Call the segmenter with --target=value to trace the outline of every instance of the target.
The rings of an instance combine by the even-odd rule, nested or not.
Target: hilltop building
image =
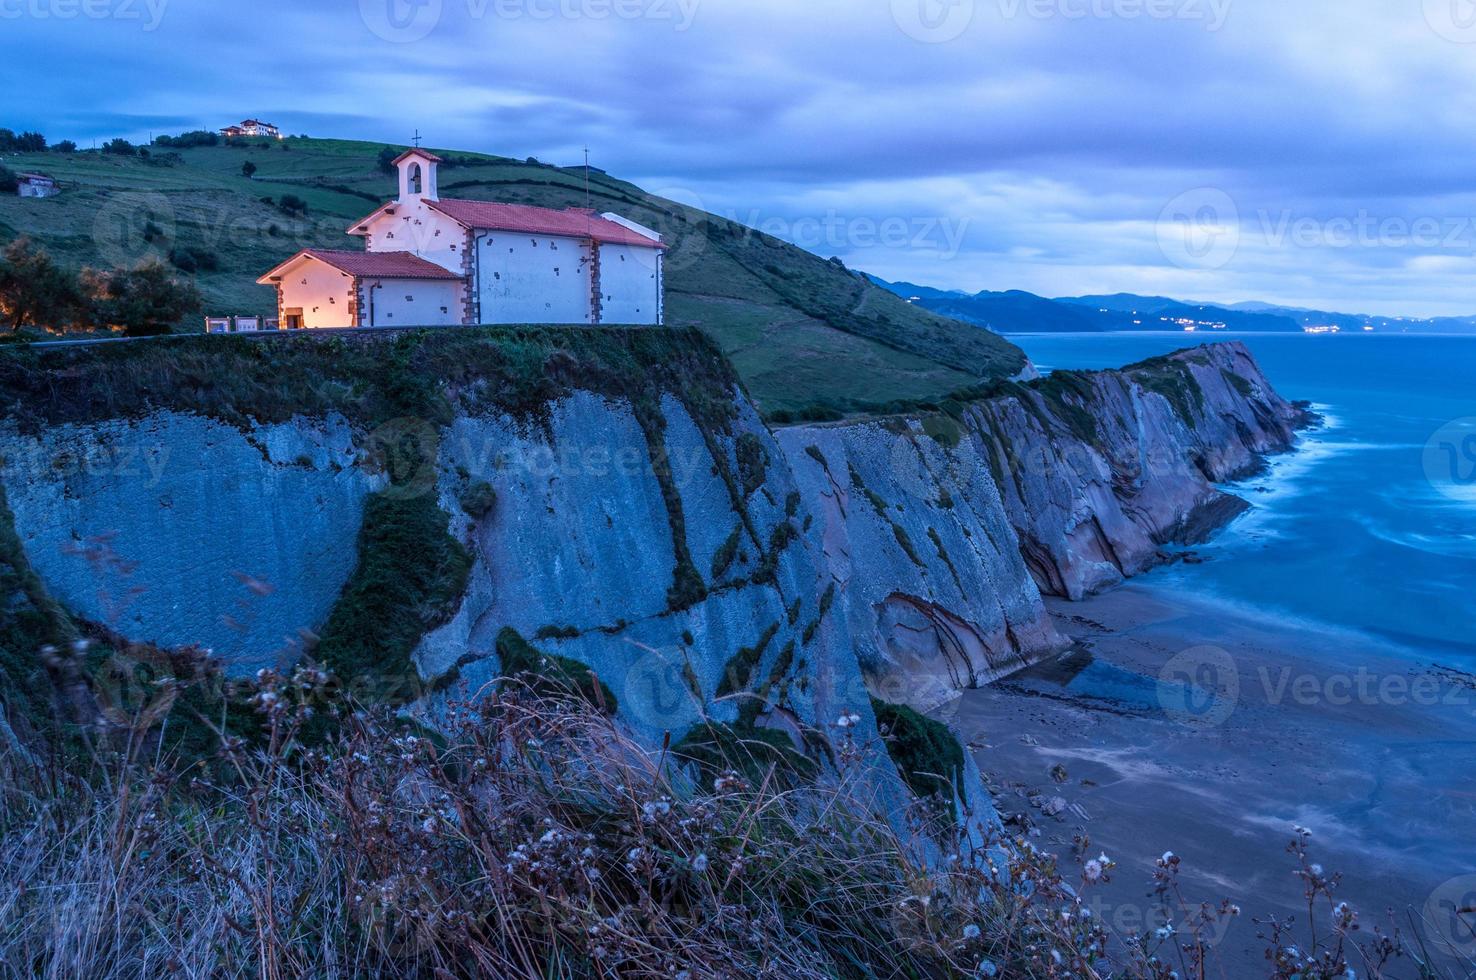
[[[17,173],[16,177],[17,183],[17,195],[21,197],[41,198],[54,196],[60,192],[60,188],[54,178],[47,175],[36,173]]]
[[[438,156],[415,148],[393,161],[399,175],[399,196],[351,226],[348,233],[365,238],[365,251],[305,249],[266,273],[257,282],[277,288],[279,321],[284,328],[415,326],[538,323],[659,325],[664,321],[662,236],[618,215],[577,208],[561,210],[473,200],[440,199],[437,189]]]
[[[279,129],[274,125],[254,119],[248,119],[237,125],[229,126],[220,130],[221,135],[228,139],[240,137],[265,137],[277,139],[282,139]]]

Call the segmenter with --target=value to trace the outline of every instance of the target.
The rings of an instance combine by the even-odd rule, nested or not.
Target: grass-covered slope
[[[306,331],[259,337],[190,336],[158,338],[146,342],[48,347],[0,346],[0,414],[26,431],[56,425],[142,417],[156,411],[190,412],[234,424],[286,422],[296,416],[320,417],[335,412],[385,438],[414,437],[417,421],[446,425],[457,411],[494,410],[537,423],[553,402],[576,388],[630,401],[639,410],[655,405],[662,393],[680,394],[695,418],[725,421],[734,410],[731,391],[737,380],[708,337],[696,331],[613,328],[597,330],[563,327],[482,327],[461,329],[330,334]]]
[[[820,405],[847,410],[935,398],[976,381],[1014,375],[1024,363],[1023,353],[994,334],[920,309],[835,263],[726,219],[646,193],[631,183],[593,172],[588,193],[592,207],[616,212],[659,230],[672,247],[667,260],[668,319],[671,324],[700,326],[718,341],[760,403],[771,412]],[[303,247],[361,247],[344,229],[395,193],[394,178],[377,169],[380,144],[291,138],[269,146],[154,149],[149,160],[92,153],[12,155],[2,161],[13,170],[42,170],[61,180],[65,193],[47,200],[0,197],[0,244],[24,233],[71,265],[118,265],[178,249],[212,255],[218,268],[194,273],[212,314],[269,313],[275,305],[271,289],[255,285],[256,276]],[[439,150],[453,162],[439,175],[441,196],[493,200],[553,207],[584,206],[586,198],[584,170]],[[307,202],[307,216],[287,215],[275,204],[288,194]],[[258,168],[251,180],[241,175],[247,160]]]

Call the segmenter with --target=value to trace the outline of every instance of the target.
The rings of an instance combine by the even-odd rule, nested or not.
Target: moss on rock
[[[872,709],[886,738],[887,749],[902,778],[918,797],[939,796],[950,802],[967,797],[964,782],[964,750],[948,726],[928,718],[909,707],[872,698]]]
[[[500,631],[496,640],[496,648],[503,674],[510,677],[521,676],[537,694],[554,697],[574,696],[612,716],[618,711],[618,701],[612,690],[586,665],[578,661],[538,650],[525,640],[517,630],[507,627]]]
[[[368,497],[358,541],[358,561],[322,632],[314,655],[361,698],[399,704],[418,696],[421,686],[411,655],[424,633],[445,621],[464,592],[472,561],[470,554],[448,532],[449,519],[429,494],[404,495],[393,488]]]

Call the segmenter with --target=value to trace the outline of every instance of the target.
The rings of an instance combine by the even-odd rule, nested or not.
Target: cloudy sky
[[[223,125],[252,114],[294,133],[403,142],[418,128],[430,144],[574,163],[588,144],[596,164],[655,191],[742,221],[889,278],[971,290],[1021,288],[1049,295],[1125,290],[1223,302],[1253,299],[1391,315],[1476,312],[1476,0],[231,0],[0,0],[0,124],[81,142]]]

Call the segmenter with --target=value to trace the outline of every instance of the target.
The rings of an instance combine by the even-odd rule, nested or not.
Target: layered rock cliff
[[[1003,394],[969,405],[959,419],[994,474],[1025,561],[1043,591],[1075,599],[1116,584],[1164,560],[1163,545],[1197,543],[1249,506],[1213,484],[1249,476],[1262,466],[1264,455],[1292,449],[1295,430],[1312,420],[1305,410],[1288,403],[1270,386],[1243,343],[1207,345],[1114,371],[1060,372],[1029,386],[1013,386]]]
[[[1251,471],[1262,454],[1289,448],[1301,414],[1274,393],[1242,346],[1219,344],[1114,372],[1058,374],[906,417],[769,430],[719,356],[695,333],[555,331],[449,332],[340,342],[298,337],[254,345],[203,339],[190,348],[54,353],[21,367],[0,364],[0,393],[13,410],[0,431],[5,486],[25,561],[72,615],[142,642],[209,645],[238,673],[323,650],[343,673],[412,673],[412,695],[432,714],[447,690],[476,694],[524,654],[591,668],[620,719],[649,738],[735,735],[820,766],[833,760],[838,727],[866,742],[877,730],[871,699],[928,710],[1063,645],[1040,601],[1041,590],[1075,597],[1150,567],[1164,543],[1198,537],[1244,507],[1211,483]],[[220,384],[179,383],[179,359],[195,358]]]

